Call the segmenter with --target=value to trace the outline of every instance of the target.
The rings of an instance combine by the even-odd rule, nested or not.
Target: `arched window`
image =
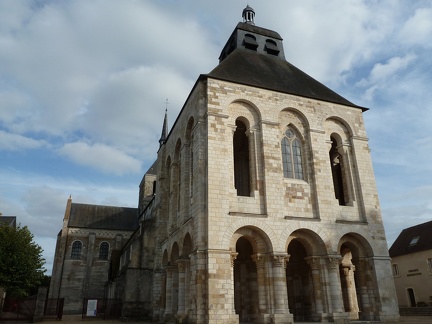
[[[336,138],[331,135],[331,148],[329,154],[333,181],[335,196],[335,198],[339,201],[339,205],[346,205],[345,189],[344,180],[342,169],[342,157],[338,151],[337,147],[338,145]]]
[[[292,129],[288,128],[281,142],[282,157],[284,177],[304,180],[303,166],[302,161],[302,155],[301,142],[298,138],[296,134]]]
[[[237,196],[250,196],[250,174],[249,151],[249,140],[246,134],[247,129],[245,123],[239,120],[236,120],[236,129],[234,133],[233,141],[234,157],[234,167],[235,187],[237,190]]]
[[[81,258],[82,248],[82,242],[78,241],[74,241],[72,245],[71,258],[72,259],[79,259]]]
[[[107,242],[103,242],[100,244],[99,255],[99,259],[102,260],[108,260],[109,250],[109,243]]]

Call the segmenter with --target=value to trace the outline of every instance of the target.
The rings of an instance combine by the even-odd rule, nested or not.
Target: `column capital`
[[[283,267],[286,265],[286,261],[289,259],[289,255],[285,253],[274,253],[272,254],[272,258],[273,266],[276,267]]]
[[[263,254],[258,253],[251,256],[253,261],[256,263],[257,268],[264,268],[265,266],[265,262],[267,258],[268,257],[264,254]]]
[[[177,262],[179,272],[184,272],[186,266],[189,261],[189,259],[185,258],[180,258],[176,260],[176,264]]]
[[[342,259],[343,258],[338,255],[331,255],[327,257],[327,263],[330,269],[334,269],[338,268],[340,263]]]
[[[230,254],[231,260],[231,266],[234,267],[234,262],[236,259],[238,255],[238,253],[236,252],[231,252],[231,256]]]
[[[320,265],[320,257],[310,256],[311,257],[306,257],[305,260],[308,264],[312,270],[318,270]]]

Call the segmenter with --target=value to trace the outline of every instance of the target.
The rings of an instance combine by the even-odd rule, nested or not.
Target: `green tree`
[[[16,296],[26,296],[31,288],[40,283],[44,277],[45,269],[41,269],[46,261],[42,257],[42,248],[33,241],[33,236],[26,226],[22,227],[19,224],[16,228],[6,225],[0,225],[0,285],[9,295]]]

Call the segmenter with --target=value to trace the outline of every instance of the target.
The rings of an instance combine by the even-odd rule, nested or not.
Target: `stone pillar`
[[[261,254],[254,254],[251,259],[255,262],[257,271],[258,298],[259,315],[259,319],[261,323],[266,323],[270,321],[270,317],[269,310],[267,303],[267,290],[268,290],[266,278],[266,256]]]
[[[42,286],[38,288],[35,311],[33,315],[33,322],[39,322],[43,321],[44,312],[45,304],[47,296],[48,288],[44,286]]]
[[[306,257],[305,260],[309,265],[311,269],[312,284],[313,288],[314,300],[314,314],[312,315],[313,319],[317,321],[321,321],[323,317],[324,310],[323,305],[322,284],[320,274],[320,259],[315,257]]]
[[[169,320],[172,318],[173,314],[172,310],[173,286],[173,271],[174,267],[172,266],[167,266],[166,269],[166,283],[165,298],[166,296],[165,303],[165,309],[164,316],[165,320]]]
[[[153,313],[153,321],[158,320],[158,321],[162,321],[163,320],[166,306],[166,271],[160,271],[160,279],[159,277],[160,283],[160,293],[159,308],[155,307],[154,306]],[[155,276],[155,280],[157,280],[156,278]],[[156,301],[155,304],[157,303]]]
[[[177,259],[178,269],[178,306],[176,318],[177,318],[177,322],[182,323],[184,320],[186,316],[185,306],[186,296],[185,269],[187,259]]]
[[[360,320],[374,320],[374,316],[372,307],[368,291],[367,277],[371,275],[368,273],[367,260],[363,259],[354,259],[353,262],[356,268],[356,272],[357,294],[359,296],[360,310]]]
[[[346,299],[345,307],[345,311],[350,312],[350,319],[354,320],[358,319],[358,306],[355,285],[354,275],[355,265],[341,265],[341,278],[344,282],[343,285],[345,288],[345,293],[344,295]]]
[[[272,267],[273,265],[273,275],[274,297],[274,312],[273,317],[274,323],[293,323],[293,317],[291,313],[290,315],[288,304],[288,298],[286,282],[285,263],[288,257],[286,253],[282,254],[273,254]]]
[[[231,252],[231,257],[230,255],[231,261],[231,286],[232,296],[231,301],[232,299],[231,307],[233,311],[234,315],[235,313],[235,295],[235,286],[234,273],[234,269],[235,261],[238,255],[238,253],[236,252]]]
[[[330,312],[332,313],[333,321],[336,323],[345,323],[348,317],[346,313],[344,312],[342,294],[339,271],[339,265],[341,260],[341,256],[329,256],[327,260],[328,268],[327,267],[330,292],[331,308]]]

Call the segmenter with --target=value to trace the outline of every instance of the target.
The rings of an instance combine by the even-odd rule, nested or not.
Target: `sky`
[[[199,75],[209,73],[218,63],[219,54],[241,17],[242,10],[249,4],[256,12],[255,25],[276,31],[282,36],[287,60],[355,104],[370,108],[364,114],[386,233],[389,247],[403,228],[432,220],[432,134],[432,2],[411,0],[281,0],[277,1],[237,0],[200,1],[196,0],[78,0],[74,1],[0,0],[0,213],[15,216],[22,226],[28,226],[36,242],[43,248],[47,274],[51,274],[56,238],[61,228],[67,200],[71,194],[73,202],[131,207],[137,207],[139,184],[143,175],[155,160],[165,111],[167,107],[169,126],[173,123]]]

